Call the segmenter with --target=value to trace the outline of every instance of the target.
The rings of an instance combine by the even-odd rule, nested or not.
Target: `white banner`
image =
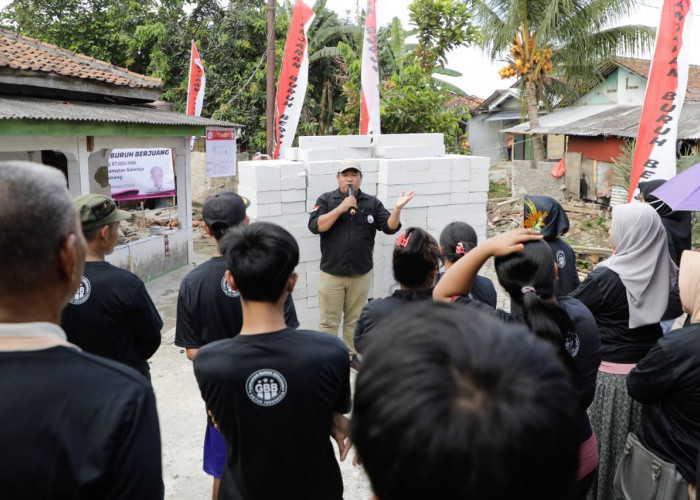
[[[361,82],[362,91],[361,98],[361,118],[360,135],[380,135],[380,102],[378,49],[377,44],[378,36],[376,20],[376,8],[377,0],[367,0],[367,7],[365,21],[364,39],[362,53]]]
[[[163,148],[161,149],[113,149],[110,155],[108,164],[109,178],[112,197],[117,200],[141,199],[148,198],[173,196],[175,192],[175,179],[173,167],[172,149]]]
[[[232,176],[236,175],[236,135],[235,130],[223,129],[209,129],[208,127],[206,137],[206,178]]]

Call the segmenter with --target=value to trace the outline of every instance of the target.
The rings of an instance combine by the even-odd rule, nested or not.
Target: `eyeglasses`
[[[91,210],[96,220],[98,221],[103,219],[110,215],[116,209],[116,205],[108,200],[106,200],[91,208]]]

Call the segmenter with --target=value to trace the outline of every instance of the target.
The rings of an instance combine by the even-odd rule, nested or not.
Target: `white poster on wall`
[[[223,129],[207,128],[206,139],[206,178],[232,176],[236,175],[236,134],[235,130],[229,129]]]
[[[109,179],[112,197],[116,200],[125,200],[175,196],[175,179],[173,167],[172,150],[163,148],[161,149],[113,149],[109,158]]]

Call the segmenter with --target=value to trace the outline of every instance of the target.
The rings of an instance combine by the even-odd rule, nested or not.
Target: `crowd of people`
[[[457,219],[436,236],[419,227],[402,228],[399,214],[416,194],[401,192],[391,212],[376,198],[361,191],[362,168],[350,160],[337,169],[338,188],[320,196],[309,217],[308,229],[319,235],[322,255],[319,288],[321,322],[316,329],[301,329],[292,299],[300,250],[293,235],[274,223],[250,223],[245,211],[251,201],[227,190],[210,195],[201,207],[205,231],[216,243],[216,255],[190,272],[181,283],[177,304],[176,344],[186,350],[207,409],[202,468],[214,478],[213,499],[343,499],[343,483],[332,442],[344,461],[355,447],[354,463],[363,466],[379,500],[439,498],[580,500],[694,499],[700,470],[700,253],[690,251],[690,217],[673,212],[642,185],[642,202],[612,207],[611,254],[579,282],[574,250],[561,238],[570,223],[560,203],[546,196],[525,196],[522,227],[479,242],[473,228]],[[142,282],[134,275],[104,261],[116,245],[119,222],[128,217],[109,197],[93,194],[71,199],[60,171],[29,162],[0,162],[0,382],[3,386],[0,483],[7,498],[163,498],[160,432],[147,361],[160,346],[162,321]],[[392,263],[397,289],[389,296],[368,300],[375,232],[396,233]],[[495,285],[478,272],[494,256],[498,282],[510,298],[511,311],[499,310]],[[688,314],[682,329],[671,326],[684,313]],[[358,374],[352,391],[351,368]]]

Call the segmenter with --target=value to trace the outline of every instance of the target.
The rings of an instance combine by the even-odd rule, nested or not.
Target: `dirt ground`
[[[174,345],[177,295],[181,279],[195,266],[191,264],[145,284],[164,321],[162,345],[150,361],[152,381],[157,400],[161,431],[163,455],[163,475],[165,486],[165,498],[169,500],[203,500],[211,498],[211,477],[202,472],[202,446],[206,422],[204,405],[193,374],[191,362],[186,358],[184,350]],[[369,482],[361,467],[352,467],[353,450],[347,460],[340,465],[345,487],[345,500],[369,500],[372,495]],[[195,231],[195,244],[196,264],[203,262],[214,254],[215,249],[210,240],[202,237],[201,231]],[[354,373],[351,381],[354,387]],[[299,456],[303,460],[303,451]]]

